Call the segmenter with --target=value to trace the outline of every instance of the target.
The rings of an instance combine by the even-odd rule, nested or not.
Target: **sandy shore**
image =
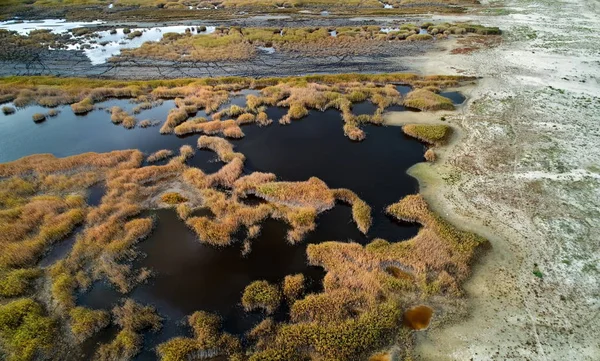
[[[414,59],[410,65],[424,73],[464,74],[484,77],[470,92],[468,103],[453,116],[446,116],[447,122],[460,129],[458,138],[440,152],[437,164],[419,164],[409,171],[420,180],[422,191],[435,209],[460,227],[476,231],[490,239],[493,248],[474,269],[473,276],[465,287],[469,302],[469,314],[465,319],[443,326],[434,327],[418,336],[417,360],[600,360],[600,286],[599,281],[600,235],[600,44],[600,8],[595,1],[581,0],[528,2],[523,0],[508,1],[504,10],[490,11],[491,15],[470,15],[461,18],[505,29],[504,41],[499,47],[466,55],[452,55],[447,52]],[[438,121],[436,116],[408,119],[404,115],[390,114],[388,124],[412,121]],[[543,277],[533,275],[536,263]],[[438,19],[459,20],[455,18],[434,17]]]

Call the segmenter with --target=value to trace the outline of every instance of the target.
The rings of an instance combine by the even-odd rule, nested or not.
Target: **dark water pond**
[[[452,100],[453,104],[458,105],[463,104],[466,99],[466,98],[462,93],[455,91],[451,91],[453,92],[440,92],[439,95],[443,96]]]
[[[172,337],[190,334],[182,322],[186,316],[197,310],[204,310],[221,314],[225,331],[241,336],[266,316],[260,312],[245,313],[240,305],[242,291],[250,282],[262,279],[279,284],[287,274],[303,273],[309,282],[308,292],[319,292],[324,272],[321,268],[307,265],[305,252],[307,244],[333,240],[366,243],[377,237],[398,241],[412,237],[419,230],[416,225],[395,222],[383,213],[385,206],[419,190],[416,180],[405,174],[408,168],[423,159],[424,148],[422,144],[405,136],[398,127],[364,126],[367,137],[363,142],[353,142],[343,135],[341,114],[336,110],[310,111],[309,116],[285,126],[277,124],[277,120],[286,113],[286,109],[272,108],[266,111],[275,122],[269,127],[243,126],[246,137],[233,141],[237,151],[246,155],[245,174],[253,171],[274,172],[280,180],[301,181],[316,175],[333,188],[347,188],[353,190],[373,208],[373,225],[367,236],[362,235],[353,224],[349,205],[340,204],[319,216],[316,230],[308,234],[304,242],[293,246],[285,241],[287,225],[273,219],[264,222],[260,236],[252,242],[252,250],[247,256],[242,255],[240,242],[223,249],[202,244],[172,210],[158,210],[145,214],[156,217],[156,227],[150,237],[138,246],[143,256],[133,266],[151,268],[155,275],[148,284],[141,285],[127,295],[141,303],[154,305],[165,320],[163,329],[158,334],[145,334],[144,350],[135,360],[156,360],[154,346]],[[5,162],[34,153],[52,153],[58,156],[66,156],[91,151],[99,152],[136,148],[148,154],[161,149],[177,150],[181,145],[188,144],[195,147],[198,136],[178,137],[174,135],[160,135],[158,127],[125,129],[110,122],[110,114],[100,108],[84,116],[75,116],[68,107],[61,107],[59,116],[36,125],[30,118],[34,112],[48,112],[45,108],[33,106],[22,109],[12,116],[0,115],[0,161]],[[87,292],[79,296],[78,304],[94,308],[110,309],[124,297],[104,282],[98,282]],[[188,163],[210,173],[223,166],[212,151],[198,151]],[[109,342],[117,330],[111,326],[84,343],[82,359],[91,358],[98,342]],[[138,114],[137,119],[153,119],[163,121],[174,103],[166,100],[162,105]],[[65,256],[75,240],[74,235],[56,246],[42,262],[48,265]],[[98,205],[104,193],[103,184],[97,184],[90,190],[87,201],[92,206]],[[126,100],[111,100],[100,104],[107,108],[116,105],[130,111],[135,105]],[[369,114],[376,108],[366,101],[353,107],[354,114]],[[279,320],[287,320],[288,307],[283,304],[274,316]],[[243,107],[243,94],[231,101]]]

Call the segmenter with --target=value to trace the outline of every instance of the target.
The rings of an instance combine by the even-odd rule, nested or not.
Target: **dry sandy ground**
[[[503,44],[496,48],[465,55],[452,55],[447,52],[414,60],[413,67],[429,74],[457,73],[484,77],[471,91],[469,101],[455,116],[447,117],[449,122],[461,129],[460,134],[441,154],[441,160],[434,166],[422,164],[413,168],[412,173],[422,181],[422,189],[437,210],[460,226],[478,231],[492,240],[493,250],[475,267],[473,277],[466,286],[470,312],[468,318],[423,332],[418,338],[417,357],[424,360],[600,360],[600,34],[600,3],[596,0],[515,0],[493,4],[503,6],[505,10],[490,10],[484,14],[472,14],[462,17],[505,29]],[[389,118],[395,123],[407,121],[397,114]],[[542,277],[533,274],[537,263]]]

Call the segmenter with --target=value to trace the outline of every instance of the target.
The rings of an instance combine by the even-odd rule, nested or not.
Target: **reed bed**
[[[272,182],[259,184],[253,192],[256,195],[270,202],[284,205],[292,207],[309,207],[319,211],[323,211],[334,207],[335,199],[331,191],[323,181],[315,177],[311,177],[308,181],[300,182]]]
[[[111,121],[115,124],[122,124],[126,129],[130,129],[135,127],[137,121],[135,117],[130,115],[125,111],[121,107],[115,106],[110,109],[111,115]]]
[[[371,207],[365,202],[361,199],[353,192],[347,189],[334,189],[332,191],[335,198],[340,201],[348,204],[352,206],[352,215],[355,222],[358,228],[363,234],[367,233],[372,223],[371,211]]]
[[[34,122],[38,123],[46,120],[46,115],[41,113],[36,113],[32,115],[32,118]]]
[[[242,304],[245,310],[248,312],[258,309],[263,309],[268,314],[274,313],[279,306],[282,297],[280,289],[275,285],[271,284],[266,281],[254,281],[245,288],[242,297]]]
[[[110,59],[113,63],[133,59],[155,59],[182,62],[235,62],[251,60],[258,54],[257,47],[272,47],[281,52],[301,54],[306,57],[361,55],[372,54],[382,50],[386,46],[390,47],[390,42],[399,43],[406,41],[420,41],[446,38],[453,34],[477,33],[481,35],[495,34],[497,29],[467,24],[435,24],[425,28],[412,24],[403,24],[397,31],[385,32],[378,26],[349,26],[333,28],[322,27],[278,28],[257,28],[221,27],[211,34],[193,34],[189,32],[182,34],[168,34],[157,42],[147,42],[138,48],[122,50],[121,54]],[[427,34],[419,34],[420,29],[427,30]],[[336,31],[336,36],[331,36],[330,31]]]
[[[6,115],[10,115],[15,113],[16,111],[17,110],[13,107],[9,106],[3,106],[2,109],[3,114]]]
[[[422,76],[405,73],[367,75],[363,74],[314,75],[299,77],[254,79],[237,77],[221,78],[183,79],[164,81],[139,81],[127,83],[107,80],[61,79],[46,77],[11,77],[0,79],[0,94],[5,93],[16,100],[20,99],[23,106],[30,103],[47,104],[70,104],[75,113],[84,114],[94,109],[94,103],[117,97],[129,97],[150,105],[165,99],[175,99],[177,108],[172,110],[161,128],[161,133],[166,134],[174,132],[178,135],[197,133],[208,135],[222,135],[232,138],[239,138],[245,136],[239,125],[254,123],[264,126],[273,122],[265,112],[266,106],[276,106],[289,108],[287,114],[277,121],[287,124],[308,114],[310,109],[323,111],[331,107],[340,110],[344,124],[344,132],[351,140],[362,141],[366,135],[360,126],[366,123],[383,124],[383,110],[391,105],[400,104],[424,110],[454,109],[450,100],[432,92],[456,85],[474,78],[458,76]],[[250,87],[260,89],[260,95],[247,95],[247,109],[234,105],[212,115],[212,122],[200,117],[187,119],[201,108],[208,114],[215,112],[238,90]],[[357,116],[352,113],[352,104],[364,101],[368,101],[378,106],[374,114]],[[114,119],[128,127],[135,127],[135,117],[118,112]],[[415,88],[404,100],[395,88],[396,84],[409,85]],[[220,121],[223,116],[238,118]],[[142,126],[149,126],[150,122],[144,122]]]
[[[121,330],[111,342],[107,344],[101,344],[96,352],[94,358],[100,361],[123,360],[129,360],[139,353],[142,347],[143,339],[141,332],[148,329],[156,333],[161,327],[161,319],[156,313],[155,309],[150,306],[143,306],[130,299],[126,299],[123,304],[115,307],[112,311],[116,324],[121,327]]]
[[[219,316],[202,311],[197,311],[188,318],[188,323],[192,329],[194,337],[176,337],[158,346],[157,353],[162,361],[177,361],[192,357],[197,358],[209,358],[221,355],[229,356],[230,359],[241,359],[243,356],[241,344],[239,340],[230,334],[221,331],[221,320]]]
[[[442,124],[407,124],[402,127],[403,132],[408,135],[430,144],[435,145],[441,145],[445,144],[451,132],[451,128],[449,126]],[[426,158],[428,157],[426,152]],[[429,157],[432,157],[430,153]]]
[[[0,305],[0,338],[2,341],[3,351],[7,353],[7,361],[28,360],[32,360],[36,357],[50,357],[57,330],[57,326],[55,322],[44,310],[41,304],[30,298],[21,298]]]
[[[292,303],[299,298],[304,290],[305,286],[305,278],[303,274],[298,274],[294,275],[289,275],[284,278],[282,289],[283,294],[288,302]]]
[[[149,155],[145,160],[149,163],[154,163],[163,160],[172,156],[173,156],[173,151],[167,149],[163,149],[155,152]]]
[[[74,307],[69,313],[71,331],[78,343],[81,343],[109,325],[110,323],[110,314],[103,310],[93,310],[83,307]]]
[[[203,121],[193,120],[185,122],[175,127],[174,132],[178,135],[184,135],[194,133],[203,133],[209,135],[214,135],[221,134],[227,137],[234,138],[240,138],[245,136],[235,121],[230,119],[231,120],[220,121],[222,120]]]
[[[449,110],[454,110],[454,106],[451,100],[426,89],[417,89],[408,93],[404,101],[404,105],[408,107],[418,109],[424,111]]]
[[[202,135],[198,140],[197,144],[199,149],[209,149],[215,152],[218,156],[220,160],[226,163],[230,162],[236,158],[240,159],[242,162],[245,161],[245,156],[240,153],[234,152],[232,144],[223,138]]]

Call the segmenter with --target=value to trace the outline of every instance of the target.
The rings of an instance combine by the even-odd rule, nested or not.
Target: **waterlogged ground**
[[[285,239],[288,226],[272,219],[264,222],[261,234],[254,240],[249,254],[243,255],[241,241],[222,249],[199,242],[195,234],[169,209],[148,211],[143,215],[155,217],[155,228],[150,237],[139,245],[142,256],[134,262],[134,268],[147,267],[155,273],[149,283],[137,287],[127,296],[143,304],[152,304],[165,319],[160,333],[146,335],[143,350],[136,360],[155,360],[155,345],[176,336],[187,335],[187,329],[181,324],[185,317],[198,310],[214,312],[222,316],[224,331],[242,336],[266,316],[260,312],[245,313],[239,302],[244,287],[254,280],[266,280],[274,283],[281,282],[286,275],[300,273],[306,276],[309,293],[319,291],[324,273],[322,268],[307,265],[305,251],[308,244],[334,240],[365,243],[374,238],[383,238],[393,242],[409,239],[419,231],[418,225],[395,221],[383,213],[384,207],[418,190],[416,180],[405,173],[408,168],[423,160],[424,144],[405,136],[398,127],[366,126],[367,138],[361,142],[353,142],[343,135],[341,114],[336,110],[310,111],[308,116],[289,125],[281,125],[276,122],[264,128],[254,125],[242,126],[246,137],[232,141],[236,150],[246,156],[244,174],[256,171],[276,173],[279,180],[302,181],[316,175],[332,188],[347,188],[355,192],[373,208],[373,225],[367,236],[359,232],[352,220],[351,207],[341,204],[317,217],[317,229],[309,233],[303,242],[291,246]],[[137,105],[125,99],[113,99],[97,105],[97,109],[83,116],[76,116],[69,106],[58,107],[59,115],[38,123],[33,122],[32,115],[37,112],[46,113],[49,109],[37,106],[20,107],[13,115],[0,115],[0,161],[5,162],[36,153],[51,153],[62,157],[91,151],[98,152],[136,148],[148,154],[161,149],[178,150],[184,143],[195,147],[199,135],[182,137],[159,134],[159,126],[129,129],[112,123],[107,109],[116,105],[130,112]],[[78,295],[78,305],[109,310],[124,297],[104,282],[97,282],[85,293]],[[223,165],[212,151],[199,150],[187,163],[208,173],[215,172]],[[92,356],[98,344],[110,341],[118,330],[112,325],[85,342],[78,358],[86,359]],[[42,260],[39,266],[48,267],[68,254],[77,237],[78,229],[71,236],[59,243]],[[136,117],[161,123],[175,105],[173,101],[165,101],[151,109],[141,111]],[[103,184],[98,184],[89,191],[88,203],[93,206],[99,204],[104,193]],[[375,110],[373,103],[357,103],[353,108],[354,114],[372,114]],[[233,104],[244,106],[246,95],[256,91],[246,90],[235,96],[223,108]],[[277,121],[288,110],[274,107],[267,110],[269,117]],[[288,311],[285,302],[276,312],[275,320],[287,321]],[[446,95],[458,102],[465,100],[461,94],[451,92]],[[404,95],[409,91],[409,87],[399,86],[398,90]],[[394,106],[389,110],[406,111],[402,106]],[[208,214],[206,210],[198,210],[195,215]],[[245,236],[240,233],[236,238],[240,240]],[[202,111],[195,116],[206,116]]]
[[[131,49],[140,47],[143,43],[160,41],[166,33],[173,33],[182,34],[190,30],[195,34],[209,34],[215,32],[215,26],[204,26],[204,30],[198,32],[196,28],[203,25],[192,26],[180,25],[145,27],[136,27],[132,30],[121,26],[111,27],[111,30],[103,30],[91,31],[84,35],[71,34],[74,30],[87,27],[94,28],[106,23],[102,21],[84,22],[72,22],[61,19],[48,19],[37,21],[8,21],[0,22],[0,29],[15,31],[22,35],[27,35],[34,30],[48,30],[55,34],[70,34],[69,44],[66,50],[81,50],[89,60],[92,65],[104,64],[113,56],[119,55],[122,49]],[[129,36],[134,31],[142,32],[139,36]]]
[[[430,331],[419,344],[419,353],[425,360],[558,360],[594,361],[600,359],[599,274],[600,165],[598,161],[600,145],[600,40],[597,29],[600,25],[600,9],[597,1],[587,0],[511,0],[492,3],[498,8],[460,18],[504,29],[503,43],[499,47],[464,55],[453,55],[446,52],[425,58],[416,58],[412,66],[425,72],[466,74],[485,77],[471,93],[469,102],[460,115],[447,118],[464,129],[462,140],[449,150],[446,161],[432,172],[419,167],[415,172],[429,185],[422,189],[438,210],[458,223],[470,224],[491,239],[493,250],[480,266],[474,270],[474,279],[466,285],[472,304],[471,315],[450,326]],[[438,21],[455,18],[435,17]]]

